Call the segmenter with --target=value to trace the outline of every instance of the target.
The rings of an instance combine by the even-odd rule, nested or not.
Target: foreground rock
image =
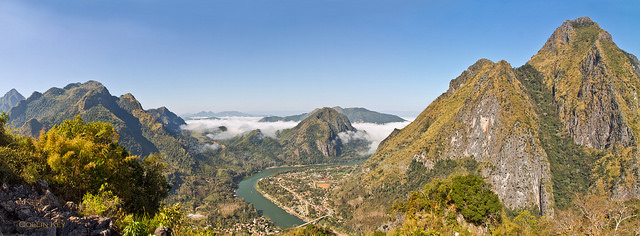
[[[0,189],[0,231],[2,234],[17,235],[110,235],[115,233],[115,227],[111,219],[99,216],[90,216],[80,217],[77,212],[78,206],[72,202],[68,202],[62,205],[60,200],[48,190],[46,182],[40,181],[37,186],[15,185],[3,183]]]

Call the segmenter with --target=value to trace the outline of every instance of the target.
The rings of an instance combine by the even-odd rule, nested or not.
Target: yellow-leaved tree
[[[49,180],[51,184],[64,199],[80,202],[86,193],[96,194],[102,185],[109,186],[109,190],[122,199],[124,207],[127,212],[143,214],[152,214],[156,212],[160,205],[162,199],[167,195],[169,187],[164,176],[161,175],[164,166],[160,161],[160,155],[154,154],[142,160],[137,156],[133,156],[122,146],[118,142],[118,135],[111,124],[100,122],[92,122],[86,123],[78,116],[72,120],[67,120],[51,129],[40,137],[36,145],[37,152],[41,152],[52,172]]]

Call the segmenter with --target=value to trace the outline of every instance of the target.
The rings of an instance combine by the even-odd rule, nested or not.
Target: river
[[[282,209],[259,193],[256,188],[256,185],[259,179],[284,171],[302,168],[303,167],[279,167],[277,168],[273,168],[267,169],[241,181],[238,185],[237,194],[239,198],[243,198],[246,201],[253,204],[256,209],[263,215],[270,218],[275,224],[284,229],[297,226],[306,223],[302,219],[290,214]]]
[[[241,181],[238,185],[237,196],[254,205],[254,206],[261,214],[270,218],[275,224],[284,229],[298,226],[306,222],[294,215],[290,214],[266,198],[256,190],[256,185],[259,179],[267,177],[278,173],[284,171],[304,168],[308,168],[309,165],[306,166],[269,168]],[[360,160],[352,162],[337,164],[331,164],[315,165],[320,168],[339,165],[353,165],[362,163],[365,160]]]

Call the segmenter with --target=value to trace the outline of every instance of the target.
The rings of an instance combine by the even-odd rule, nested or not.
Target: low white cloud
[[[274,138],[276,137],[276,131],[294,127],[299,123],[297,122],[258,122],[263,117],[222,117],[217,120],[186,120],[187,125],[182,127],[184,129],[199,132],[212,132],[206,136],[214,140],[222,140],[234,138],[234,137],[245,134],[257,129],[260,129],[262,133],[266,136]],[[225,131],[217,129],[222,126],[226,127]]]
[[[359,130],[357,131],[349,131],[338,133],[338,136],[342,142],[347,143],[348,143],[355,140],[360,140],[365,139],[369,140],[369,138],[366,131]]]
[[[204,144],[204,147],[205,149],[214,150],[214,151],[220,148],[221,146],[219,144],[215,143],[213,144]]]
[[[259,128],[264,135],[272,138],[276,138],[276,132],[280,130],[291,128],[296,126],[299,122],[258,122],[262,117],[222,117],[217,120],[187,120],[187,125],[182,127],[184,129],[199,132],[208,132],[206,136],[214,140],[227,140],[242,135],[246,134]],[[359,131],[353,132],[343,132],[338,134],[340,139],[346,143],[358,139],[365,139],[371,142],[369,154],[373,154],[382,140],[383,140],[396,128],[401,129],[411,122],[412,119],[406,119],[409,121],[383,124],[367,123],[355,123],[351,124]],[[210,144],[206,148],[214,150],[221,147],[217,144]],[[226,127],[225,131],[218,128],[222,126]]]
[[[369,154],[373,154],[382,140],[389,136],[394,129],[400,129],[411,123],[412,119],[403,118],[408,121],[402,122],[394,122],[385,124],[365,123],[352,123],[353,126],[360,131],[366,131],[364,132],[357,132],[357,136],[361,136],[371,142],[372,142],[369,150]]]

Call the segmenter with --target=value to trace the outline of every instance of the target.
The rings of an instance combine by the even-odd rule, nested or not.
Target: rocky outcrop
[[[115,234],[115,227],[111,219],[99,216],[79,216],[77,212],[78,207],[72,202],[68,202],[62,205],[62,201],[49,191],[46,182],[39,180],[37,186],[19,185],[15,185],[3,183],[0,189],[0,233],[7,235],[110,235]]]
[[[603,61],[599,47],[593,46],[589,51],[586,57],[580,65],[581,78],[582,86],[580,86],[576,99],[584,103],[583,107],[579,107],[573,110],[569,107],[563,106],[558,107],[560,114],[567,114],[565,125],[577,144],[584,146],[600,149],[605,148],[614,143],[618,142],[625,146],[629,146],[635,144],[634,135],[624,118],[616,96],[612,79],[607,70],[608,66]],[[567,104],[563,100],[560,104]]]
[[[8,112],[11,108],[15,106],[21,101],[25,99],[25,97],[19,93],[16,89],[11,89],[11,90],[4,95],[4,96],[0,97],[0,112],[5,111],[3,112]]]
[[[636,145],[637,141],[632,128],[640,122],[633,113],[639,106],[637,96],[636,85],[640,71],[637,67],[637,58],[621,50],[613,43],[611,35],[600,28],[597,24],[587,17],[582,17],[572,20],[565,21],[551,36],[543,47],[528,63],[545,75],[545,84],[553,91],[554,99],[560,117],[569,133],[577,144],[598,149],[605,149],[616,143],[626,146]]]
[[[446,123],[440,131],[436,131],[444,142],[427,146],[428,149],[442,150],[439,154],[433,153],[429,155],[438,159],[459,159],[470,157],[487,166],[482,172],[482,177],[486,178],[505,206],[511,209],[521,209],[534,206],[543,214],[549,214],[552,210],[553,195],[547,155],[538,138],[538,128],[535,120],[536,114],[533,105],[516,77],[514,69],[505,61],[494,63],[484,59],[476,63],[450,84],[449,90],[444,96],[454,97],[461,96],[466,98],[464,104],[455,114],[451,120]],[[452,103],[447,99],[442,99],[442,103]]]
[[[299,123],[296,127],[282,131],[279,141],[284,148],[284,161],[295,162],[301,161],[306,164],[315,163],[325,163],[341,156],[344,153],[345,143],[340,139],[339,134],[349,132],[355,132],[357,131],[346,116],[331,108],[322,108],[313,113]]]
[[[155,229],[154,234],[156,236],[170,236],[172,235],[171,231],[172,232],[170,228],[165,226],[162,226]]]
[[[463,169],[455,170],[435,170],[435,164],[443,161],[454,162],[472,159],[477,164],[478,174],[487,181],[506,207],[513,210],[534,208],[544,215],[553,213],[554,199],[549,160],[539,138],[539,128],[535,106],[517,77],[514,69],[505,60],[496,63],[482,58],[450,83],[450,88],[432,103],[409,125],[385,139],[373,156],[362,165],[362,169],[345,181],[356,181],[360,184],[346,185],[339,196],[347,199],[339,201],[354,202],[354,206],[347,206],[363,215],[385,212],[393,200],[407,197],[396,189],[405,187],[404,193],[417,190],[427,182],[420,176],[429,174],[431,170],[455,174],[465,174]],[[369,224],[374,220],[354,218],[352,224]],[[423,164],[421,168],[415,168],[416,162]],[[376,219],[383,220],[384,216]]]
[[[162,124],[166,127],[168,131],[175,133],[179,132],[181,130],[181,126],[186,125],[185,121],[174,113],[169,110],[164,106],[157,109],[150,109],[145,111],[159,121]]]
[[[549,165],[545,152],[535,134],[535,130],[531,130],[520,123],[515,123],[509,127],[505,127],[505,113],[498,100],[495,96],[482,97],[478,105],[460,117],[461,126],[455,130],[450,138],[445,157],[456,159],[472,156],[479,163],[489,163],[491,167],[484,171],[483,177],[493,186],[494,192],[498,195],[505,206],[511,209],[520,209],[532,206],[536,206],[542,214],[550,214],[553,198],[551,188]]]

